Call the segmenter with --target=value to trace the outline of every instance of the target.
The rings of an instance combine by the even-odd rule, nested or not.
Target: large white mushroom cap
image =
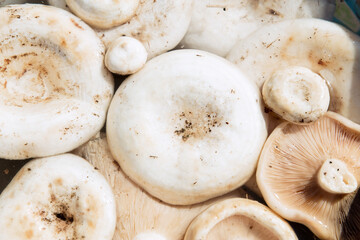
[[[70,154],[65,154],[51,157],[32,160],[20,170],[0,196],[0,238],[10,240],[39,240],[64,239],[111,240],[114,234],[116,219],[116,209],[114,197],[111,188],[103,176],[91,165],[80,157]]]
[[[235,44],[248,36],[257,29],[266,24],[272,23],[289,19],[302,18],[306,17],[311,18],[315,17],[319,18],[330,19],[335,8],[335,4],[327,0],[293,0],[289,1],[283,0],[247,0],[243,1],[235,0],[195,0],[192,12],[192,17],[188,31],[182,40],[180,46],[187,48],[199,49],[211,52],[221,56],[225,56]]]
[[[76,17],[68,12],[51,6],[25,4],[8,6],[0,8],[0,144],[0,157],[10,159],[22,159],[57,154],[72,150],[85,142],[101,129],[105,121],[106,113],[114,89],[112,76],[104,66],[104,46],[93,30]]]
[[[263,83],[272,77],[277,70],[290,68],[294,66],[298,66],[306,68],[319,75],[326,81],[329,88],[330,96],[330,101],[329,110],[339,113],[353,121],[360,123],[360,83],[359,79],[360,75],[360,38],[337,24],[319,19],[298,19],[280,22],[265,26],[249,36],[248,38],[240,42],[232,49],[227,58],[245,72],[248,77],[256,82],[259,87],[262,87]]]
[[[233,190],[247,181],[255,170],[259,154],[267,135],[266,125],[262,112],[260,92],[252,81],[248,79],[231,63],[218,56],[197,50],[179,50],[164,54],[148,62],[142,69],[125,80],[115,94],[109,109],[107,124],[107,136],[111,152],[127,175],[151,194],[170,204],[188,204],[200,202]]]

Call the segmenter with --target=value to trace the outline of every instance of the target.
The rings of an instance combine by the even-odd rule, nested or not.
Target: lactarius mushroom
[[[328,87],[324,79],[307,68],[294,66],[275,71],[271,78],[266,81],[263,86],[262,91],[263,98],[265,103],[271,110],[279,115],[286,120],[297,123],[306,123],[313,122],[326,113],[330,102],[330,97]]]
[[[322,77],[327,82],[330,92],[330,101],[329,110],[339,113],[353,121],[360,123],[360,109],[359,105],[360,101],[360,81],[358,81],[360,74],[360,38],[337,24],[322,20],[316,19],[297,19],[272,24],[263,27],[244,40],[238,43],[231,51],[226,58],[233,62],[261,87],[265,81],[273,77],[279,69],[286,69],[295,66],[303,67]]]
[[[128,37],[120,37],[112,43],[106,52],[105,59],[105,65],[111,72],[123,75],[126,75],[134,73],[141,69],[146,62],[147,58],[147,52],[141,42],[134,38]]]
[[[260,0],[256,1],[250,0],[241,1],[237,0],[195,0],[189,29],[179,45],[185,48],[190,48],[203,50],[211,52],[221,56],[225,56],[235,44],[248,36],[257,29],[264,25],[288,19],[302,18],[307,17],[311,18],[315,17],[329,19],[333,16],[335,5],[330,3],[326,0],[315,1],[311,0],[294,0],[290,1],[282,0]]]
[[[168,203],[181,205],[197,203],[228,192],[240,186],[250,178],[255,169],[260,151],[267,135],[266,125],[262,112],[260,93],[253,82],[245,77],[234,65],[218,56],[197,50],[177,50],[162,55],[145,64],[142,69],[125,80],[115,94],[109,109],[107,123],[107,135],[110,149],[114,157],[128,176],[152,195]]]
[[[102,39],[106,46],[110,46],[111,43],[121,36],[133,37],[140,41],[144,46],[148,52],[148,59],[174,48],[181,40],[187,31],[191,18],[192,0],[159,0],[155,1],[151,0],[140,0],[139,6],[136,11],[135,15],[126,23],[116,27],[107,30],[97,31],[101,39]]]
[[[297,237],[289,224],[268,208],[256,201],[242,198],[231,198],[214,204],[207,209],[194,219],[187,231],[184,240],[208,240],[231,239],[247,239],[260,240],[264,239],[273,240],[297,240]]]
[[[98,28],[109,28],[118,26],[124,23],[133,17],[137,8],[139,4],[139,0],[105,0],[101,1],[93,0],[66,0],[66,3],[72,12],[74,13],[87,23],[92,26]]]
[[[257,182],[265,200],[272,209],[286,219],[304,224],[318,236],[322,239],[348,239],[339,237],[344,233],[344,225],[353,232],[360,233],[359,223],[349,223],[347,218],[358,188],[358,184],[360,180],[360,126],[336,113],[328,112],[320,119],[310,125],[300,125],[287,122],[280,125],[275,129],[266,142],[262,151],[257,170]]]
[[[111,240],[114,233],[116,221],[116,206],[111,188],[102,175],[97,171],[85,160],[72,154],[64,154],[56,156],[32,160],[21,169],[0,196],[0,235],[2,239],[23,240],[76,239]]]
[[[85,142],[101,129],[105,121],[106,113],[114,90],[112,75],[106,69],[104,65],[104,47],[94,31],[72,14],[59,8],[41,5],[24,4],[8,6],[0,8],[0,115],[0,158],[13,159],[22,159],[63,153],[72,150]]]
[[[214,200],[210,200],[204,203],[188,206],[175,206],[169,205],[151,196],[143,190],[126,176],[112,156],[107,143],[105,135],[93,140],[78,148],[75,152],[86,159],[103,174],[113,188],[117,207],[117,225],[113,240],[182,240],[187,228],[192,220],[205,209],[215,202],[232,197],[241,197],[246,195],[238,191],[231,192],[231,193]]]

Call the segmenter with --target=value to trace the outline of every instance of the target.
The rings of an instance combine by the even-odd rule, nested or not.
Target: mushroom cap
[[[195,50],[177,50],[162,55],[146,63],[142,69],[125,80],[118,89],[109,108],[107,124],[107,136],[111,152],[127,175],[152,195],[168,203],[181,205],[197,203],[230,191],[240,186],[250,178],[255,169],[260,151],[267,135],[266,125],[262,112],[260,93],[253,82],[246,78],[234,65],[222,58],[206,52]]]
[[[339,25],[334,23],[318,19],[295,19],[267,25],[261,28],[246,39],[238,43],[230,52],[227,59],[236,64],[242,70],[246,73],[249,78],[254,80],[259,87],[279,69],[283,69],[290,66],[298,66],[305,67],[318,74],[326,80],[328,84],[330,92],[330,103],[329,110],[339,113],[353,121],[360,123],[360,109],[359,105],[360,101],[360,81],[358,81],[360,74],[360,37],[348,31]]]
[[[214,204],[207,209],[194,219],[187,230],[184,240],[199,240],[205,239],[209,240],[214,239],[255,239],[292,240],[297,240],[297,237],[290,225],[267,207],[256,201],[242,198],[230,198]]]
[[[284,69],[277,70],[270,78],[266,80],[262,88],[262,94],[265,104],[274,112],[288,121],[298,123],[309,123],[316,120],[327,112],[330,100],[329,89],[324,79],[317,74],[306,68],[296,66],[292,66]]]
[[[103,176],[97,171],[85,160],[72,154],[64,154],[56,156],[31,160],[23,167],[4,190],[0,196],[0,235],[2,239],[20,240],[29,239],[43,240],[56,239],[67,239],[112,240],[116,224],[115,201],[111,188]]]
[[[22,159],[52,155],[67,152],[79,146],[91,138],[104,125],[106,114],[114,89],[113,77],[106,69],[104,65],[104,46],[93,30],[69,12],[50,6],[25,4],[23,5],[13,5],[0,8],[0,113],[0,158],[13,159]]]
[[[266,24],[282,21],[286,19],[304,18],[305,17],[311,18],[315,17],[329,19],[333,16],[335,5],[330,3],[326,0],[319,0],[315,1],[311,0],[294,0],[290,1],[280,0],[261,0],[257,1],[249,0],[244,1],[234,0],[195,0],[192,12],[192,17],[188,31],[180,43],[181,47],[204,50],[211,52],[221,56],[226,56],[234,45],[239,41],[244,39],[257,29]]]
[[[360,180],[360,167],[359,163],[360,155],[360,126],[354,123],[338,114],[328,111],[322,118],[309,125],[299,125],[287,122],[280,124],[268,138],[262,150],[257,169],[257,183],[267,204],[276,212],[286,219],[304,224],[318,236],[322,239],[339,239],[342,231],[342,227],[356,193],[346,194],[334,194],[324,190],[318,183],[317,178],[318,172],[327,159],[337,159],[346,164],[348,169],[356,179],[358,184]]]
[[[148,59],[152,58],[173,48],[179,43],[187,31],[191,18],[192,0],[163,0],[151,1],[141,0],[134,16],[127,23],[107,30],[99,30],[98,34],[107,47],[118,38],[122,36],[133,37],[140,41],[144,46],[148,52]]]
[[[91,26],[102,29],[115,27],[120,25],[124,23],[133,17],[139,4],[139,0],[104,0],[100,1],[94,0],[66,0],[66,4],[67,4],[71,11]]]
[[[147,52],[141,42],[134,38],[128,37],[120,37],[114,41],[106,51],[105,60],[105,65],[111,72],[123,75],[127,75],[132,74],[138,71],[143,67],[146,62],[147,58]]]
[[[214,203],[232,197],[243,197],[247,195],[242,192],[237,190],[223,196],[210,200],[200,204],[185,206],[177,206],[169,205],[151,196],[127,177],[118,164],[113,158],[109,149],[105,134],[101,134],[101,136],[92,140],[75,150],[74,152],[86,159],[103,174],[113,188],[117,209],[117,224],[113,240],[183,240],[187,228],[193,219],[204,210]]]

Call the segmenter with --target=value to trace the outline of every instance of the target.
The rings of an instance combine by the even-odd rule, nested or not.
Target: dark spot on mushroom
[[[330,164],[332,164],[332,161],[329,161]]]
[[[72,18],[70,19],[71,21],[75,26],[76,27],[82,30],[85,30]]]
[[[33,169],[29,168],[26,170],[30,171]]]
[[[322,173],[326,176],[327,174],[327,172]]]
[[[319,59],[318,62],[319,65],[323,66],[327,66],[327,64],[321,59]]]
[[[223,11],[226,11],[228,9],[224,8],[223,7]]]
[[[113,163],[117,168],[117,169],[119,172],[121,168],[118,162],[114,160]]]
[[[150,155],[149,157],[154,159],[158,158],[158,156]]]
[[[268,13],[272,15],[278,16],[282,16],[280,15],[282,14],[273,9],[269,9]]]
[[[250,227],[249,225],[249,229],[252,230],[253,228],[252,224]]]

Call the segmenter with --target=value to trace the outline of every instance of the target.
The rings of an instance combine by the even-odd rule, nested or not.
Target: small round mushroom
[[[70,151],[84,143],[104,126],[107,109],[114,91],[113,77],[104,65],[105,48],[93,30],[79,19],[70,13],[61,9],[50,6],[29,4],[7,6],[0,8],[0,119],[0,158],[11,159],[22,159],[52,155]]]
[[[71,11],[87,23],[92,26],[96,28],[106,29],[118,26],[124,23],[129,20],[134,16],[139,4],[139,0],[105,0],[101,1],[91,0],[93,1],[85,0],[66,0],[67,5]]]
[[[146,62],[147,58],[147,52],[141,42],[134,38],[128,37],[120,37],[110,45],[106,52],[105,59],[105,65],[111,72],[119,74],[124,75],[132,74],[138,71],[143,67]]]
[[[266,81],[263,86],[262,91],[263,98],[265,103],[271,110],[290,122],[301,123],[306,123],[313,122],[326,113],[329,105],[330,99],[329,91],[325,80],[317,74],[308,69],[303,67],[294,66],[275,71],[271,78]]]
[[[246,193],[237,190],[226,195],[200,204],[188,206],[175,206],[169,205],[151,196],[128,178],[117,163],[112,156],[107,143],[105,134],[101,134],[101,136],[92,140],[75,150],[75,153],[85,158],[96,168],[102,173],[111,185],[114,191],[117,208],[117,225],[113,240],[183,240],[187,228],[192,220],[205,209],[216,202],[233,197],[245,197]]]
[[[297,240],[298,238],[289,224],[268,208],[256,201],[242,198],[231,198],[214,204],[207,209],[194,219],[187,230],[184,240],[203,240],[232,239],[248,239],[259,240],[263,239],[274,240]]]
[[[289,19],[302,18],[306,17],[311,18],[315,17],[329,19],[333,16],[335,5],[327,0],[293,0],[289,1],[283,0],[256,0],[258,1],[248,0],[243,1],[235,0],[195,0],[192,12],[192,17],[189,28],[186,34],[179,45],[185,48],[190,48],[208,51],[224,57],[237,42],[244,39],[257,29],[266,24],[272,23]]]
[[[321,239],[349,239],[340,237],[345,233],[344,227],[351,232],[360,233],[360,229],[358,221],[360,215],[355,216],[356,222],[348,222],[349,211],[352,207],[354,198],[358,191],[358,184],[360,180],[360,169],[359,165],[360,153],[360,126],[354,123],[338,114],[328,111],[322,118],[309,125],[300,125],[287,122],[283,123],[276,128],[267,140],[262,151],[257,169],[257,183],[266,202],[273,210],[288,220],[304,224]]]
[[[97,171],[85,160],[72,154],[65,154],[56,156],[31,160],[20,170],[0,196],[0,235],[2,239],[21,240],[27,239],[32,240],[67,239],[111,240],[114,233],[116,221],[116,207],[114,197],[111,188],[103,176]]]
[[[321,76],[326,82],[328,86],[330,94],[330,101],[329,110],[338,113],[360,124],[360,95],[358,89],[360,89],[360,68],[357,66],[360,61],[360,37],[354,34],[337,24],[319,19],[297,19],[285,21],[264,26],[247,38],[236,45],[230,52],[227,59],[236,64],[249,78],[254,80],[260,88],[264,82],[271,78],[278,69],[285,69],[294,66],[304,67]]]
[[[177,50],[159,56],[146,63],[142,69],[125,80],[116,92],[109,109],[106,128],[110,149],[114,157],[128,176],[152,195],[168,203],[181,205],[197,203],[223,194],[237,188],[247,181],[254,172],[262,146],[267,136],[266,124],[262,111],[260,92],[252,81],[246,78],[234,65],[222,58],[206,52],[195,50]]]

